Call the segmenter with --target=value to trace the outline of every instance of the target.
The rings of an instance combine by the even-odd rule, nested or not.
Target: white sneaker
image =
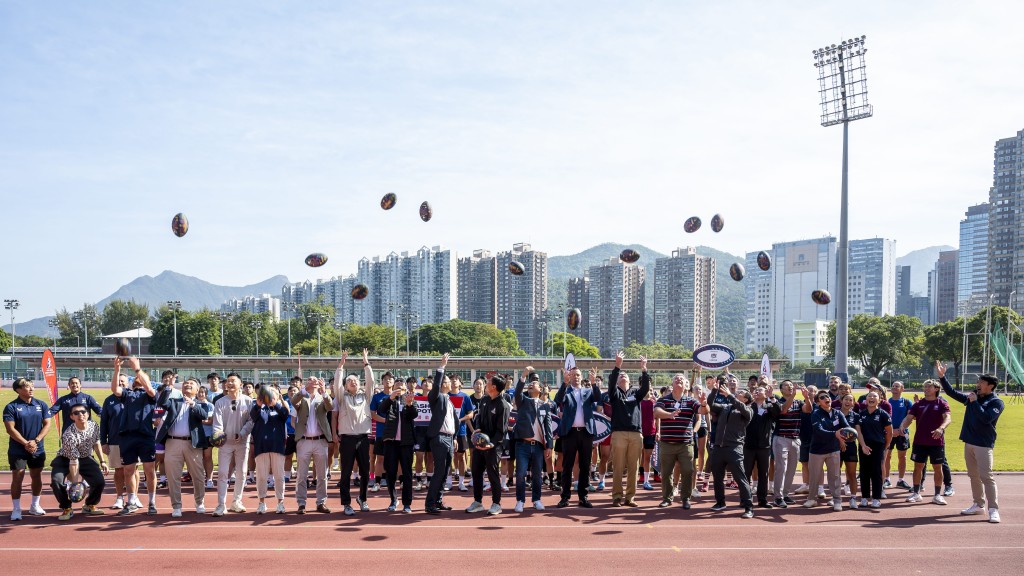
[[[220,517],[224,516],[226,511],[224,505],[218,505],[215,509],[214,513],[213,514],[214,517]]]
[[[275,481],[273,477],[269,477],[267,480],[268,489],[269,488],[273,489],[275,486]]]
[[[230,506],[229,511],[235,513],[244,513],[248,511],[240,501],[236,501]]]
[[[843,509],[841,501],[836,500],[833,504],[833,510],[837,512],[841,512]]]
[[[881,508],[881,503],[880,501],[876,499],[872,499],[869,505],[871,509],[877,509]]]
[[[918,493],[913,493],[908,497],[907,497],[905,501],[910,503],[914,503],[921,502],[922,500],[922,496]]]
[[[826,499],[827,497],[824,489],[822,488],[818,490],[817,498],[820,499]]]
[[[965,509],[960,512],[961,515],[981,515],[985,513],[985,508],[977,505],[978,504],[972,504],[969,508]]]
[[[464,511],[467,513],[475,513],[484,511],[485,509],[480,502],[475,501]]]
[[[205,505],[201,504],[196,506],[196,513],[199,514],[206,514],[206,512]]]
[[[18,521],[22,520],[22,514],[21,510],[13,510],[11,514],[10,519],[12,521]]]
[[[276,509],[276,514],[285,514],[286,511],[284,502],[279,502]]]
[[[111,509],[116,510],[120,510],[124,508],[124,501],[122,496],[118,496],[115,500],[114,504],[111,507]]]
[[[256,513],[256,514],[261,515],[266,513],[267,508],[265,502],[260,502],[257,508]]]
[[[801,484],[800,486],[795,489],[793,493],[796,494],[804,494],[808,493],[809,489],[808,485],[806,484]]]
[[[860,507],[867,507],[869,506],[869,502],[867,498],[861,498],[859,504]]]
[[[495,516],[501,514],[502,510],[501,506],[497,503],[493,503],[488,510],[488,515]]]
[[[213,489],[214,487],[214,482],[211,480],[207,480],[206,483],[206,488],[209,489]]]
[[[522,501],[517,501],[514,507],[514,512],[518,513],[522,513],[524,510],[524,502]]]
[[[803,507],[804,507],[809,509],[815,507],[816,503],[813,499],[809,499],[804,502]]]
[[[136,496],[131,499],[131,505],[135,506],[137,508],[143,508],[143,506],[141,502],[138,498],[137,496]]]
[[[844,496],[849,496],[851,495],[850,488],[848,485],[844,485],[841,492],[843,497]]]
[[[34,504],[28,509],[28,514],[35,516],[41,516],[46,515],[46,511],[38,504]]]
[[[172,509],[171,517],[174,518],[181,518],[182,516],[182,512],[181,508],[176,508]]]
[[[998,509],[989,509],[989,523],[1000,523],[1000,518],[999,514]]]
[[[858,509],[859,499],[856,497],[851,497],[850,503],[850,507],[853,511],[854,510]]]
[[[544,510],[544,506],[540,500],[533,501],[534,510],[538,510],[542,511]]]
[[[936,494],[932,499],[932,503],[940,505],[947,505],[947,502],[944,497],[940,494]]]

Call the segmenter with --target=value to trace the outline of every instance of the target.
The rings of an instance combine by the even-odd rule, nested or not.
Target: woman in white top
[[[59,520],[66,521],[73,516],[72,502],[68,494],[68,485],[85,480],[88,485],[89,492],[81,512],[88,515],[101,515],[105,513],[96,507],[102,496],[105,485],[104,476],[108,470],[99,440],[100,433],[98,423],[88,420],[88,408],[83,404],[76,404],[69,410],[74,424],[67,427],[62,435],[61,447],[56,458],[51,462],[51,486],[62,510]],[[96,459],[91,458],[91,453],[95,453]]]

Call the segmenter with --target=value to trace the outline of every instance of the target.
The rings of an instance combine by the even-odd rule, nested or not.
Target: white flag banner
[[[761,366],[760,371],[761,375],[765,377],[768,383],[772,383],[772,373],[770,360],[768,354],[764,354],[761,361]]]
[[[572,369],[576,368],[576,362],[573,353],[568,353],[565,359],[564,369],[567,372]]]

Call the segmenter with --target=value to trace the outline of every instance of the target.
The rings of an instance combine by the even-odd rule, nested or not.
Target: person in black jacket
[[[426,497],[425,510],[428,514],[438,514],[442,511],[452,509],[442,503],[442,488],[446,479],[450,473],[453,458],[454,436],[457,431],[457,415],[449,396],[451,381],[444,372],[450,354],[445,353],[442,357],[440,366],[436,372],[431,389],[428,394],[428,402],[431,412],[431,418],[426,432],[426,436],[434,466]]]
[[[714,388],[701,409],[709,409],[712,414],[718,417],[713,441],[715,448],[711,455],[711,465],[716,503],[710,510],[717,512],[725,509],[725,472],[728,467],[739,487],[741,504],[744,508],[743,518],[753,518],[752,500],[748,480],[743,469],[743,450],[747,426],[751,418],[751,409],[731,393],[728,378],[724,376],[719,377],[717,387]],[[719,396],[729,403],[715,401]]]
[[[772,448],[772,439],[776,424],[783,408],[774,397],[769,397],[764,387],[756,386],[753,390],[745,393],[749,399],[748,405],[751,409],[751,420],[747,427],[744,449],[744,470],[749,479],[752,475],[754,466],[757,466],[757,491],[758,507],[765,508],[773,508],[767,499],[770,455]],[[785,408],[792,404],[791,398]]]
[[[396,484],[400,464],[403,477],[402,490],[402,512],[407,514],[412,512],[411,507],[413,495],[413,456],[415,440],[414,421],[418,414],[414,391],[406,385],[400,378],[394,385],[389,395],[381,401],[379,412],[385,416],[383,437],[384,458],[384,469],[388,479],[387,487],[391,501],[388,511],[397,511]]]
[[[538,510],[544,509],[541,499],[545,452],[550,449],[553,443],[550,412],[547,402],[547,397],[542,395],[542,385],[536,375],[532,366],[528,366],[518,381],[513,398],[517,412],[515,427],[513,435],[516,440],[516,512],[522,512],[525,506],[526,496],[526,477],[528,469],[531,471],[533,507]]]
[[[507,382],[500,376],[494,375],[486,387],[486,394],[477,406],[473,421],[474,431],[487,435],[492,444],[476,447],[471,456],[471,470],[473,481],[474,501],[466,510],[467,514],[484,511],[482,503],[483,493],[483,476],[486,469],[491,486],[492,502],[487,514],[494,516],[501,513],[502,509],[500,503],[502,493],[499,472],[499,458],[494,446],[503,438],[508,424],[511,407],[503,393]]]
[[[639,464],[643,449],[643,438],[641,430],[641,413],[640,404],[650,391],[650,378],[647,372],[647,358],[639,355],[641,374],[639,386],[631,386],[629,376],[620,371],[625,354],[620,350],[616,355],[615,367],[610,374],[608,394],[609,402],[612,408],[611,421],[611,459],[615,464],[612,495],[613,506],[637,507],[635,496]],[[623,470],[626,474],[626,485],[624,491],[622,484]]]

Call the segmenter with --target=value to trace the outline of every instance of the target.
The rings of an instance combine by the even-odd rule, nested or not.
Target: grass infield
[[[1024,403],[1018,398],[1007,396],[1002,398],[1007,407],[998,424],[998,439],[995,454],[994,470],[1002,471],[1024,471]],[[956,402],[950,402],[953,422],[947,435],[946,455],[953,471],[965,471],[963,452],[963,444],[958,438],[963,418],[964,406]],[[51,459],[56,456],[58,447],[58,433],[55,425],[45,439],[45,445],[47,456],[47,469]],[[6,455],[9,439],[5,426],[0,432],[0,444],[3,448],[4,454],[0,459],[0,470],[10,470],[10,464]],[[13,390],[6,388],[0,391],[0,405],[5,406],[18,396]],[[110,394],[108,390],[88,389],[84,391],[95,397],[100,404]],[[36,388],[36,397],[49,404],[45,389]],[[913,391],[907,396],[912,398]],[[61,393],[66,393],[66,389],[62,389]],[[218,462],[215,454],[214,463]]]

